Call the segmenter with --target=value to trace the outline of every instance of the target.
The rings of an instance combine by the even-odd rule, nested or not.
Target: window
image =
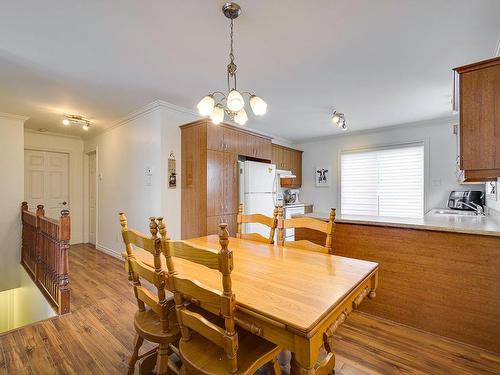
[[[382,148],[365,151],[345,152],[341,153],[341,214],[399,217],[422,217],[424,213],[424,143],[417,143],[392,147]]]

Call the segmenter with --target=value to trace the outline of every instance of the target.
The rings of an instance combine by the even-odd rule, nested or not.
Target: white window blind
[[[424,147],[422,143],[365,151],[347,152],[341,153],[341,214],[380,216],[399,217],[422,217],[424,213]]]

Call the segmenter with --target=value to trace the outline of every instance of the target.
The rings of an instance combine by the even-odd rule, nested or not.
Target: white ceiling
[[[268,102],[268,114],[260,119],[251,116],[247,126],[292,140],[297,140],[340,133],[329,120],[333,108],[346,113],[350,131],[372,128],[451,115],[450,99],[452,90],[451,68],[493,56],[500,31],[500,0],[317,0],[313,1],[239,0],[244,13],[235,23],[235,49],[239,89],[256,92]],[[156,99],[195,109],[197,101],[209,91],[225,89],[228,46],[228,22],[219,10],[224,1],[211,0],[183,1],[92,0],[66,1],[15,0],[2,2],[0,14],[0,111],[32,117],[25,126],[78,135],[84,134],[80,128],[67,129],[61,125],[61,114],[66,112],[80,114],[92,119],[95,123],[88,136],[112,124],[130,112]]]

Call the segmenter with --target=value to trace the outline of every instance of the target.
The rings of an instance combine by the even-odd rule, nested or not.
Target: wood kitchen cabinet
[[[273,144],[272,147],[272,163],[275,164],[277,169],[289,170],[297,176],[293,181],[291,185],[285,187],[292,188],[300,188],[302,181],[302,151],[294,149],[279,145]]]
[[[223,214],[232,214],[238,212],[239,187],[238,182],[239,182],[238,159],[238,154],[227,152],[224,153],[223,172],[223,188],[218,190],[223,190],[223,197],[224,201],[223,206]]]
[[[226,221],[230,235],[236,234],[236,218],[238,210],[239,196],[239,182],[238,159],[240,155],[255,160],[260,160],[270,162],[272,150],[271,138],[226,124],[215,125],[205,119],[181,126],[181,162],[182,166],[181,185],[181,238],[191,238],[218,233],[218,224]]]
[[[225,153],[220,151],[207,150],[206,156],[207,160],[207,196],[211,197],[207,201],[206,216],[212,216],[224,214],[224,207],[225,201],[224,192],[220,185],[224,183],[224,175]]]
[[[500,176],[500,57],[464,66],[454,69],[459,74],[460,152],[460,166],[464,173],[464,179],[468,182],[476,182],[494,180]]]

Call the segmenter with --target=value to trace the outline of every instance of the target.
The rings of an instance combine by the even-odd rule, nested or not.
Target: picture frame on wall
[[[317,166],[315,169],[315,183],[316,187],[328,187],[330,186],[330,182],[332,170],[332,168],[328,166],[322,165],[324,166]]]
[[[497,182],[495,181],[489,181],[485,183],[486,197],[488,200],[497,201],[498,193],[498,189]]]

